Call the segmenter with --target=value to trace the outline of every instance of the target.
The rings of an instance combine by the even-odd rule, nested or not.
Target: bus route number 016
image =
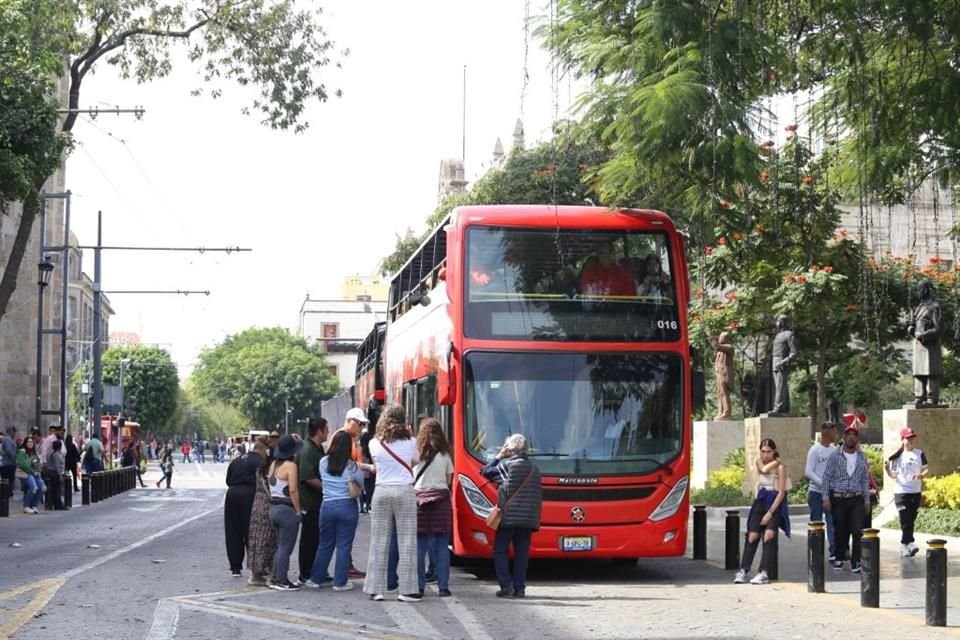
[[[677,330],[679,326],[677,320],[658,320],[656,324],[658,329],[665,330]]]

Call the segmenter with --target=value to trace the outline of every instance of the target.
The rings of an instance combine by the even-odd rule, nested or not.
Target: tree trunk
[[[825,411],[827,404],[826,400],[825,379],[827,371],[827,352],[829,344],[829,335],[825,328],[821,333],[818,349],[818,358],[816,376],[816,401],[811,415],[813,420],[812,433],[816,433],[820,423],[826,419]]]
[[[39,193],[43,183],[42,181],[35,195],[22,202],[22,212],[14,242],[6,263],[0,285],[0,323],[5,315],[10,300],[17,287],[17,277],[32,233],[32,229],[40,208],[40,198]]]

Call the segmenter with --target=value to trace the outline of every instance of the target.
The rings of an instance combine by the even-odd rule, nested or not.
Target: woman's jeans
[[[450,562],[448,545],[450,534],[443,534],[419,534],[417,540],[417,560],[418,583],[420,591],[424,590],[426,585],[425,556],[429,555],[431,567],[437,574],[437,589],[442,590],[448,590],[449,586]]]
[[[277,551],[274,559],[273,580],[279,583],[287,582],[291,554],[296,544],[300,522],[300,517],[291,505],[278,504],[270,506],[270,520],[277,532],[278,544]]]
[[[823,496],[821,492],[808,491],[808,504],[810,515],[810,522],[825,521],[829,555],[835,555],[835,535],[833,517],[832,512],[824,512],[822,505]]]
[[[23,508],[34,508],[43,503],[44,495],[46,489],[46,485],[40,476],[31,475],[22,480],[23,502]]]
[[[332,556],[336,555],[333,583],[334,586],[344,586],[347,582],[347,576],[350,565],[350,556],[359,518],[356,499],[323,500],[320,510],[320,541],[309,578],[316,584],[323,584]]]

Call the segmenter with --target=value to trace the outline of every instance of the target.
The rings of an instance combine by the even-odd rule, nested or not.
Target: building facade
[[[354,385],[357,359],[357,350],[360,344],[373,328],[376,322],[385,320],[387,307],[386,297],[368,300],[360,299],[347,300],[311,299],[308,294],[302,304],[299,312],[298,335],[311,343],[319,344],[326,354],[328,365],[332,374],[338,378],[342,390]]]

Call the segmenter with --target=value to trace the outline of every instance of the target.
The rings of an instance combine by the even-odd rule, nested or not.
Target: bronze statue
[[[789,368],[792,362],[796,359],[798,351],[793,331],[790,329],[789,320],[786,316],[782,315],[777,318],[777,333],[774,339],[773,346],[772,360],[774,384],[774,399],[772,411],[767,415],[776,416],[788,416],[790,411],[790,402],[788,382]]]
[[[713,419],[717,421],[730,419],[731,413],[730,395],[734,380],[734,367],[733,363],[734,351],[730,332],[721,332],[719,337],[708,336],[711,344],[715,350],[715,359],[714,364],[718,409],[718,413]]]
[[[940,304],[934,299],[932,283],[925,278],[918,283],[919,302],[912,314],[912,322],[908,330],[914,336],[913,353],[913,373],[915,380],[916,407],[940,407],[940,380],[943,374],[941,343],[940,337],[943,328]]]

